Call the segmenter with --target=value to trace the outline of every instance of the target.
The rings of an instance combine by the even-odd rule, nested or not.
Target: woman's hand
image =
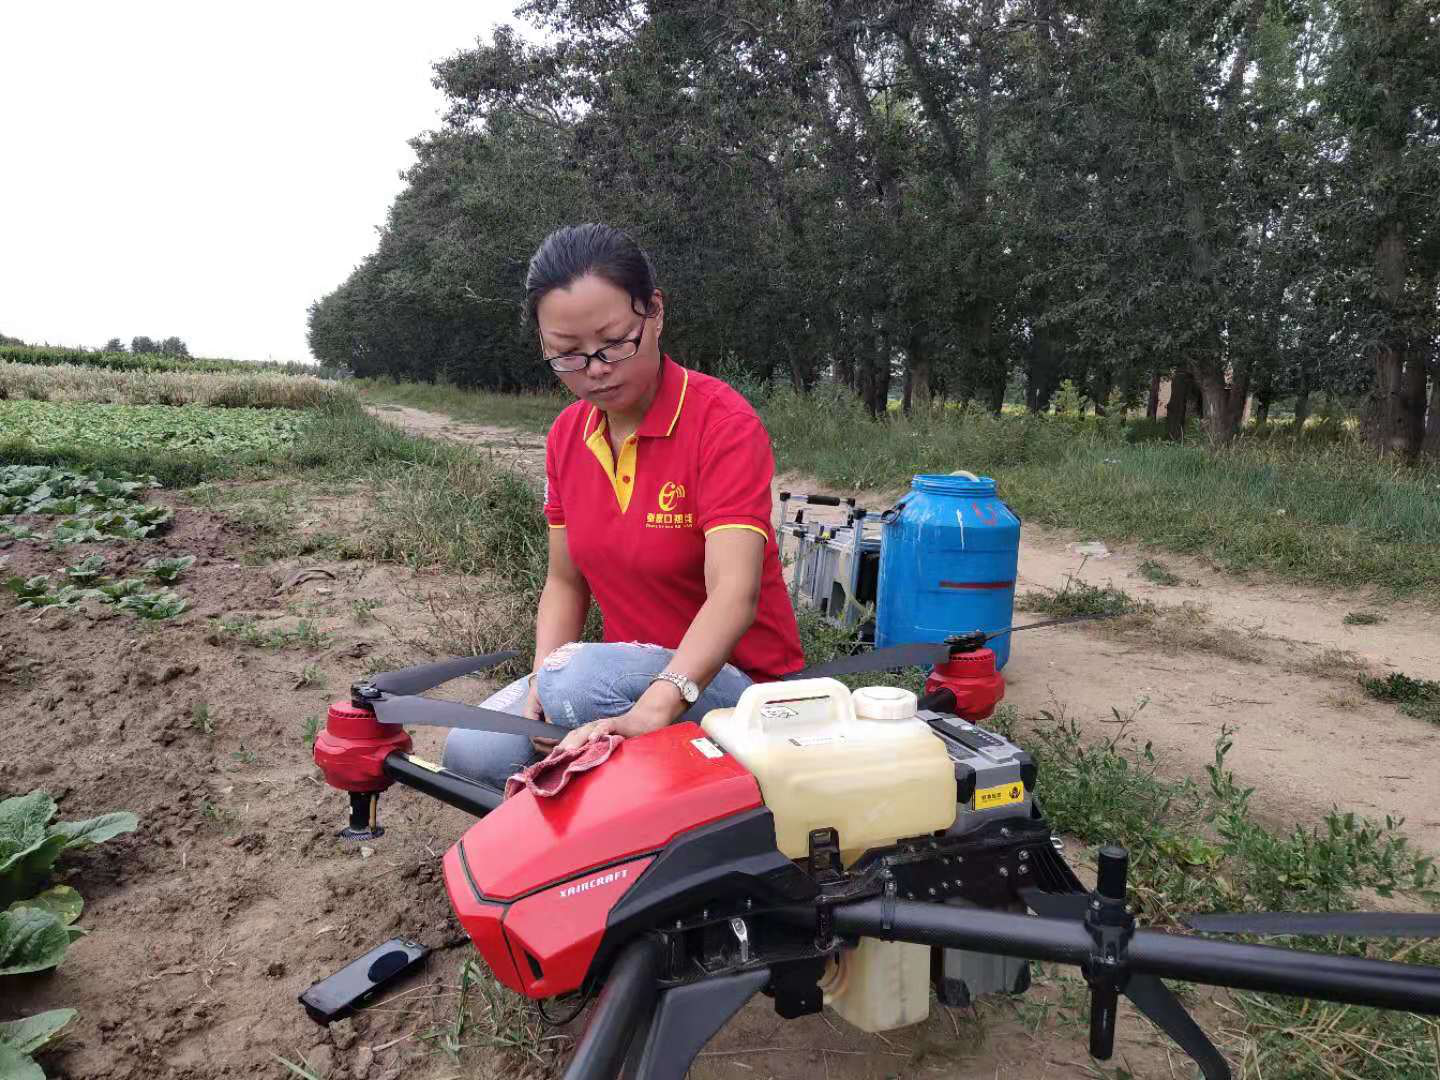
[[[588,743],[605,735],[620,734],[615,727],[619,718],[605,718],[582,725],[569,731],[559,743],[559,748],[568,750],[582,747]]]

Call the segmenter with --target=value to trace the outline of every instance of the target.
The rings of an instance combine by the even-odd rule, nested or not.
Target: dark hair
[[[552,232],[542,241],[530,261],[526,277],[526,315],[534,323],[538,304],[545,295],[557,288],[566,288],[587,274],[594,274],[627,293],[636,314],[651,314],[653,295],[656,289],[654,268],[647,254],[626,233],[605,224],[590,223],[563,227]]]

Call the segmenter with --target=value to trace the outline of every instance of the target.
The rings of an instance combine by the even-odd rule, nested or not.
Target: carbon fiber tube
[[[636,1032],[645,1028],[645,1020],[655,1009],[658,1001],[659,945],[653,938],[642,936],[625,946],[618,956],[604,985],[583,1036],[564,1075],[564,1080],[613,1080],[618,1074]]]
[[[1153,931],[1136,932],[1129,949],[1131,968],[1163,977],[1243,989],[1273,992],[1440,1016],[1440,968],[1233,942],[1217,941]]]
[[[1440,968],[1221,941],[1142,930],[1135,933],[1127,952],[1132,971],[1207,984],[1440,1015]],[[873,899],[834,907],[834,924],[837,932],[992,953],[1079,966],[1090,956],[1091,940],[1082,923],[910,901],[891,902],[890,931],[883,931],[885,902]]]
[[[503,799],[503,793],[444,769],[420,764],[409,755],[397,751],[388,755],[383,764],[386,775],[396,781],[466,812],[482,817],[499,806]]]

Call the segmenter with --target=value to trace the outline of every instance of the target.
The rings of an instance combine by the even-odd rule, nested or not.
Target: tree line
[[[1232,438],[1251,398],[1262,416],[1283,398],[1303,417],[1318,392],[1365,399],[1368,428],[1380,448],[1409,455],[1440,446],[1440,13],[1431,0],[796,0],[530,0],[518,13],[541,31],[532,42],[505,28],[435,65],[435,81],[450,103],[442,127],[413,139],[417,157],[372,254],[309,312],[312,353],[356,372],[517,391],[550,382],[519,304],[527,258],[544,234],[561,223],[601,219],[629,229],[653,255],[671,308],[666,347],[687,364],[749,380],[784,380],[803,391],[825,378],[850,386],[876,415],[897,395],[909,411],[946,399],[997,409],[1017,385],[1029,409],[1046,410],[1067,378],[1100,408],[1151,406],[1160,378],[1172,382],[1169,422],[1177,432],[1193,399],[1216,439]]]

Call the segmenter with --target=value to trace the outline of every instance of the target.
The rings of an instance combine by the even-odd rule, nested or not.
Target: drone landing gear
[[[349,825],[337,834],[342,840],[359,841],[375,839],[384,834],[384,828],[378,824],[378,812],[379,792],[353,792],[349,793],[350,803]]]
[[[1038,916],[1082,921],[1092,940],[1091,955],[1081,968],[1091,988],[1090,1054],[1099,1060],[1108,1060],[1113,1052],[1117,999],[1121,993],[1197,1063],[1205,1080],[1231,1080],[1231,1070],[1222,1055],[1164,983],[1153,975],[1131,973],[1125,958],[1135,927],[1134,919],[1125,906],[1128,855],[1124,848],[1105,846],[1099,851],[1097,888],[1092,894],[1053,894],[1034,889],[1021,890],[1021,897]]]
[[[700,1050],[771,978],[770,968],[761,968],[672,988],[663,992],[647,1027],[637,1033],[623,1074],[623,1080],[683,1080]]]

